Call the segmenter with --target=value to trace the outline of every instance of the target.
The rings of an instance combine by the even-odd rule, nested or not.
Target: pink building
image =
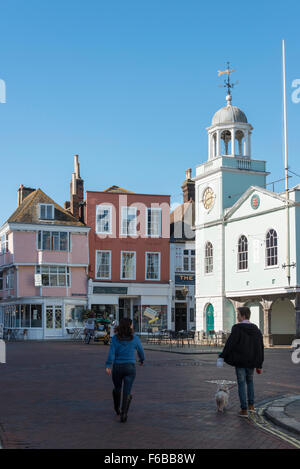
[[[87,307],[87,278],[89,259],[88,234],[90,229],[69,212],[61,207],[39,189],[26,188],[21,185],[18,191],[18,206],[16,210],[0,229],[1,250],[0,255],[0,323],[4,322],[4,327],[16,329],[24,333],[24,328],[29,339],[62,338],[68,336],[67,329],[82,325],[82,311]]]

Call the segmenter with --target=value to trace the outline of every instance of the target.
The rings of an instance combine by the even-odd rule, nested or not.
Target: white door
[[[62,336],[62,306],[60,305],[47,305],[46,308],[45,335],[49,337],[58,337]]]

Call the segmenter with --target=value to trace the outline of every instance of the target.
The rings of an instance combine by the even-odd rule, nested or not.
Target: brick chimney
[[[84,217],[84,200],[83,202],[84,196],[84,182],[80,175],[80,170],[79,166],[78,155],[74,155],[74,171],[72,175],[72,179],[70,185],[70,210],[73,216],[82,221],[83,221]]]
[[[37,189],[26,187],[25,187],[21,184],[17,192],[17,207],[19,207],[27,196],[36,190]]]
[[[185,171],[186,178],[181,187],[183,191],[183,192],[184,203],[191,201],[195,201],[195,183],[191,178],[192,169],[190,168]]]

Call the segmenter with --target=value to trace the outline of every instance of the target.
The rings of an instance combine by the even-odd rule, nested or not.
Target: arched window
[[[239,237],[238,244],[238,270],[244,270],[248,269],[248,241],[246,236],[243,235]]]
[[[205,273],[212,273],[213,271],[213,247],[211,242],[207,242],[205,246]]]
[[[277,233],[274,229],[270,229],[267,233],[266,238],[266,266],[273,266],[278,265],[278,240]]]

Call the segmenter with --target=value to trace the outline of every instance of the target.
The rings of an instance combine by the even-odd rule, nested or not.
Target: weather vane
[[[230,74],[236,69],[231,69],[230,71],[230,62],[227,62],[227,69],[223,71],[218,70],[218,77],[219,77],[224,74],[225,74],[227,75],[227,79],[224,80],[224,85],[219,85],[220,87],[223,86],[226,88],[229,96],[231,95],[231,89],[239,82],[233,83],[231,83],[230,78]]]

